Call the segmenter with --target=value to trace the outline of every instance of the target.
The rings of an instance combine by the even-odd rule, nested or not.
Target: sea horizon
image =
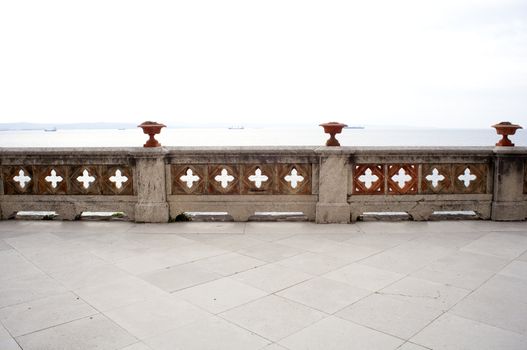
[[[163,146],[323,146],[328,137],[319,126],[302,126],[290,127],[282,126],[238,127],[233,124],[233,128],[225,127],[169,127],[162,129],[161,134],[156,136]],[[478,147],[483,146],[493,147],[500,138],[492,128],[483,129],[425,128],[384,127],[378,126],[366,126],[362,128],[345,129],[337,136],[342,146],[439,146],[443,147],[472,146]],[[42,129],[22,130],[0,130],[0,147],[141,147],[148,137],[138,128],[84,129],[63,129],[59,128],[47,130]],[[518,146],[527,146],[527,140],[524,130],[519,130],[511,139]]]

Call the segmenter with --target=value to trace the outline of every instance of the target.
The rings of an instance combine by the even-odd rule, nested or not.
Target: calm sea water
[[[322,133],[322,128],[307,128],[288,129],[280,128],[250,128],[235,130],[224,128],[201,128],[197,129],[185,128],[165,128],[157,138],[164,146],[282,146],[305,145],[323,145],[328,136]],[[497,142],[498,137],[493,129],[389,129],[367,128],[365,129],[345,129],[338,137],[342,146],[492,146]],[[22,131],[0,131],[0,147],[103,147],[126,146],[142,146],[148,137],[139,129],[115,130],[59,130],[55,132],[46,132],[42,130]],[[518,146],[527,146],[527,135],[524,130],[520,130],[512,139]]]

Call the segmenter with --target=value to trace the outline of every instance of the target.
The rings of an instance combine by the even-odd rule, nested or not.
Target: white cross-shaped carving
[[[187,187],[190,188],[192,187],[194,182],[196,182],[201,178],[198,176],[193,174],[193,173],[192,169],[188,168],[186,172],[186,175],[181,176],[180,179],[181,180],[184,182],[186,182]]]
[[[288,182],[290,182],[292,188],[296,188],[298,184],[298,182],[302,182],[304,179],[304,177],[300,175],[298,175],[296,168],[293,168],[290,175],[287,175],[283,178]]]
[[[359,176],[358,180],[364,183],[366,188],[369,189],[370,189],[373,183],[378,181],[379,179],[379,177],[378,176],[373,174],[371,169],[369,167],[364,173],[363,175]]]
[[[77,177],[77,181],[83,183],[83,187],[86,189],[88,189],[90,185],[90,183],[95,181],[95,177],[90,175],[87,169],[84,169],[83,173],[82,173],[83,175]]]
[[[53,168],[51,171],[51,175],[45,177],[46,182],[50,182],[53,188],[56,188],[58,183],[64,180],[63,179],[61,176],[57,176],[56,172]]]
[[[405,173],[407,172],[403,169],[405,168],[400,168],[397,174],[393,175],[391,179],[396,182],[398,183],[398,185],[401,189],[405,187],[406,182],[410,181],[413,178],[409,175]]]
[[[228,183],[234,180],[234,176],[228,174],[228,172],[226,169],[222,169],[221,174],[222,175],[216,175],[214,179],[218,182],[222,182],[221,183],[222,188],[226,188],[228,185]]]
[[[444,176],[439,174],[439,172],[437,168],[435,168],[432,170],[432,174],[426,176],[426,180],[432,182],[432,186],[435,188],[438,186],[439,182],[444,180],[445,178]]]
[[[114,176],[111,176],[109,179],[110,181],[115,183],[117,189],[120,189],[122,186],[122,184],[128,181],[128,177],[124,176],[119,169],[117,169]]]
[[[464,182],[465,187],[469,187],[471,182],[471,181],[476,180],[477,176],[473,174],[471,174],[471,172],[469,168],[466,168],[464,172],[464,174],[458,176],[458,178],[459,180]]]
[[[248,177],[249,180],[253,182],[255,182],[255,186],[260,189],[262,182],[268,181],[268,177],[266,175],[262,175],[262,172],[260,168],[257,168],[255,171],[255,175],[252,175]]]
[[[20,175],[18,175],[13,177],[14,182],[18,182],[21,188],[25,188],[26,183],[29,183],[31,179],[32,178],[26,175],[25,174],[24,170],[21,169],[18,174]]]

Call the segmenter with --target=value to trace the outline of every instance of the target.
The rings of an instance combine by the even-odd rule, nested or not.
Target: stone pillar
[[[138,200],[135,206],[135,222],[166,223],[169,219],[169,208],[166,197],[165,158],[165,151],[159,147],[155,149],[145,149],[136,155],[135,174],[135,185],[137,189],[137,194]]]
[[[491,219],[498,221],[504,221],[525,220],[527,213],[526,203],[524,199],[525,165],[526,160],[525,151],[517,148],[503,147],[496,147],[494,153],[494,174],[493,197]]]
[[[7,216],[8,215],[4,216],[3,210],[4,196],[4,190],[3,186],[4,182],[4,173],[2,168],[0,165],[0,220],[3,220],[8,219]]]
[[[316,207],[316,223],[349,223],[351,219],[350,205],[347,201],[349,168],[349,159],[348,155],[342,153],[340,149],[326,147],[315,150],[320,154],[319,191],[319,198]]]

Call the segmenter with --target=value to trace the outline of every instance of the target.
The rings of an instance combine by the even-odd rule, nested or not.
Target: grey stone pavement
[[[478,221],[363,223],[348,225],[318,225],[310,223],[197,223],[143,224],[107,222],[2,221],[0,227],[0,349],[124,349],[128,350],[181,349],[283,349],[410,349],[527,349],[527,223],[505,223]]]

